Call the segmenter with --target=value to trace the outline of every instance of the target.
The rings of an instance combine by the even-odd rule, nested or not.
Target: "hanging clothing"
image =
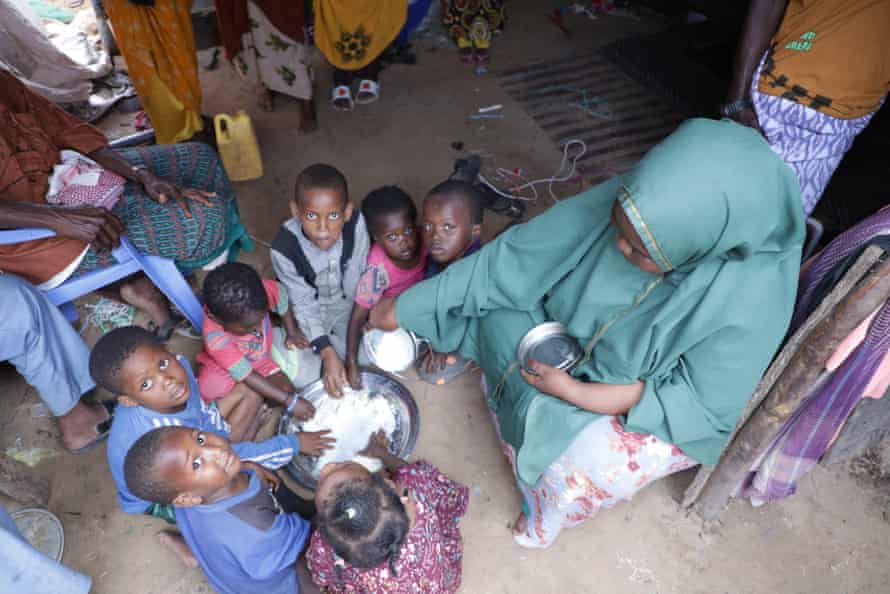
[[[491,34],[502,31],[505,23],[504,0],[442,0],[442,21],[445,28],[448,33],[460,48],[468,48],[472,46],[483,48],[489,47]]]
[[[215,0],[217,18],[221,40],[227,59],[232,60],[244,49],[243,37],[257,25],[250,20],[255,19],[255,15],[251,14],[250,5],[262,14],[274,30],[296,43],[305,44],[305,3],[301,0],[284,1],[280,0]]]
[[[787,329],[795,296],[804,229],[797,184],[792,171],[775,156],[759,133],[731,121],[690,120],[645,156],[633,170],[559,204],[528,223],[510,229],[476,253],[453,264],[437,276],[410,288],[396,300],[399,325],[429,339],[437,352],[457,352],[480,363],[488,385],[487,403],[497,416],[501,437],[516,450],[517,475],[524,485],[534,485],[585,428],[601,416],[536,391],[521,378],[515,358],[518,343],[528,328],[546,321],[560,321],[590,354],[571,374],[581,381],[620,384],[641,380],[646,384],[641,399],[621,420],[625,431],[651,434],[702,463],[714,463]],[[617,199],[664,274],[651,275],[630,264],[615,247],[615,230],[610,223],[610,210]]]
[[[310,48],[305,44],[305,19],[303,2],[280,2],[272,0],[216,0],[217,15],[226,56],[234,65],[239,74],[273,91],[299,99],[312,99],[312,76]]]
[[[374,61],[398,35],[406,21],[408,0],[314,0],[314,36],[315,44],[333,67],[343,70],[359,70]]]
[[[819,461],[828,450],[857,404],[865,395],[878,396],[887,390],[887,373],[890,362],[890,300],[883,305],[852,333],[861,335],[852,349],[849,338],[842,343],[826,363],[827,371],[776,434],[751,468],[739,491],[756,506],[795,494],[798,483]],[[885,242],[890,232],[890,209],[885,208],[836,238],[812,261],[802,276],[800,296],[791,327],[797,329],[821,301],[827,279],[839,279],[863,250],[872,243]]]
[[[158,144],[170,144],[187,140],[203,129],[200,110],[202,97],[198,71],[196,49],[190,11],[192,4],[191,0],[155,0],[151,6],[136,4],[128,0],[104,0],[104,6],[113,27],[119,48],[126,62],[128,72],[153,126]]]

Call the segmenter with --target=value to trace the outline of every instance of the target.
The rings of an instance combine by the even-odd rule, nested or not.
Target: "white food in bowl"
[[[336,399],[326,396],[316,403],[316,412],[314,417],[302,424],[302,431],[311,432],[328,429],[332,431],[329,435],[337,440],[333,449],[327,450],[318,458],[312,472],[313,477],[317,479],[322,468],[328,463],[352,460],[363,465],[371,472],[379,471],[383,464],[378,459],[362,456],[357,453],[366,447],[371,436],[382,428],[390,440],[396,428],[396,420],[387,400],[381,397],[372,398],[364,390],[356,391],[346,388],[342,398]]]

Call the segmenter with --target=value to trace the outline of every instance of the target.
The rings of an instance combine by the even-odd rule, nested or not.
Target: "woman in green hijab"
[[[629,172],[559,204],[531,221],[507,232],[475,254],[452,265],[443,273],[376,307],[370,323],[385,330],[399,325],[429,339],[437,352],[457,351],[481,364],[487,389],[487,402],[511,462],[525,503],[513,531],[518,543],[528,546],[549,546],[564,526],[576,525],[600,509],[628,498],[650,482],[698,463],[715,463],[740,414],[785,333],[794,303],[804,229],[797,178],[756,132],[730,121],[691,120],[651,151]],[[588,356],[569,373],[538,363],[530,364],[535,374],[518,369],[516,347],[527,330],[548,320],[559,321],[584,345]]]

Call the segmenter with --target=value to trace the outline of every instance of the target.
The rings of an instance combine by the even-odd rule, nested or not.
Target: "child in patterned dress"
[[[429,463],[420,461],[409,464],[391,454],[385,435],[379,431],[362,454],[379,458],[391,474],[389,478],[379,473],[372,474],[355,462],[330,463],[322,469],[316,494],[317,530],[312,536],[306,555],[313,581],[331,593],[373,592],[377,594],[406,594],[420,591],[426,594],[451,594],[458,590],[461,581],[462,541],[458,525],[468,505],[468,488],[447,477]]]

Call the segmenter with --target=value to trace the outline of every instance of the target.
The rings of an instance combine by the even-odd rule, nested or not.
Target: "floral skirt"
[[[262,10],[255,3],[248,1],[247,6],[251,29],[243,35],[242,43],[244,50],[233,60],[239,73],[273,91],[287,95],[297,99],[310,100],[313,95],[312,82],[311,59],[309,47],[290,38],[275,27]]]
[[[470,42],[477,47],[488,47],[488,43],[491,33],[503,30],[505,20],[504,5],[504,0],[442,0],[442,20],[446,30],[460,47],[470,46]]]
[[[603,508],[609,508],[621,501],[630,500],[633,495],[649,484],[670,474],[690,468],[699,464],[675,446],[650,435],[625,431],[617,417],[603,416],[590,424],[578,435],[567,450],[547,468],[532,488],[517,478],[517,484],[523,498],[523,510],[528,520],[526,533],[517,537],[517,542],[525,546],[548,547],[553,543],[563,528],[576,526]],[[501,439],[502,447],[516,476],[515,449]],[[495,426],[499,433],[497,418],[492,415]]]

